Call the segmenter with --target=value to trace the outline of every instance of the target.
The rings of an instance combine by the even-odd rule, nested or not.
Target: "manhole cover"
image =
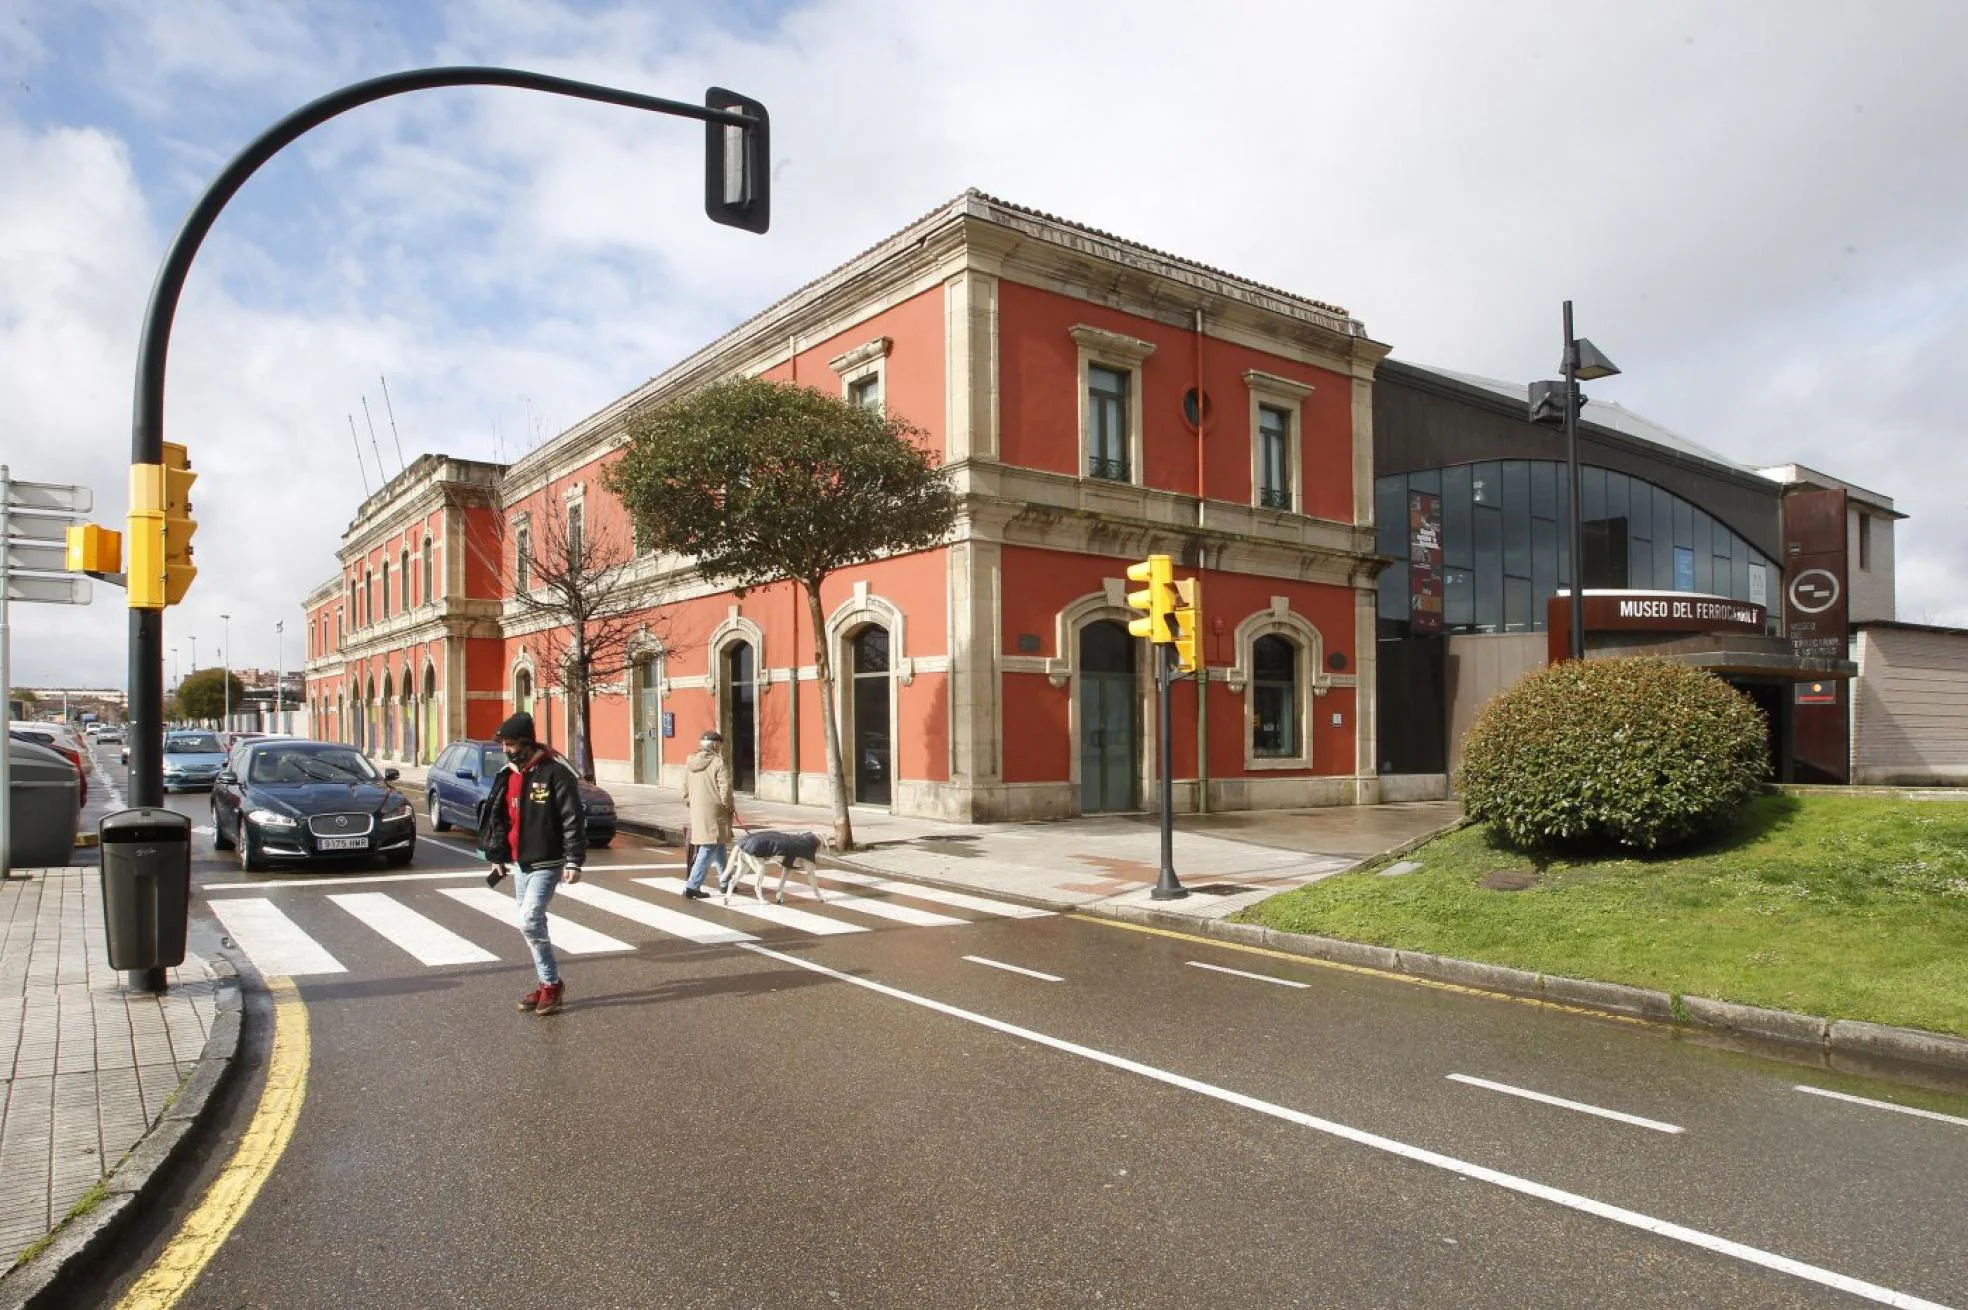
[[[1220,896],[1228,896],[1261,890],[1255,887],[1232,884],[1213,884],[1193,887],[1188,889],[1197,894]]]
[[[1539,875],[1533,871],[1523,870],[1495,870],[1484,877],[1479,885],[1486,889],[1502,891],[1513,891],[1529,889],[1538,885]]]

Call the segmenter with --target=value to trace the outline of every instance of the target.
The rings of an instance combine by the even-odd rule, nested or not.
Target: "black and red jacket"
[[[494,863],[514,863],[525,869],[584,865],[587,847],[585,807],[579,789],[580,780],[566,761],[548,748],[542,747],[523,769],[508,762],[494,778],[480,814],[480,849]],[[509,788],[516,775],[522,788],[515,808],[509,800]],[[512,839],[511,814],[516,807],[518,818],[517,850]]]

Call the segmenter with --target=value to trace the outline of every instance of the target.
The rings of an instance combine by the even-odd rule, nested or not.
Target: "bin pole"
[[[0,463],[0,703],[11,722],[11,699],[8,606],[9,577],[5,542],[9,534],[11,489],[8,468]],[[11,877],[11,736],[4,742],[0,742],[0,877]]]

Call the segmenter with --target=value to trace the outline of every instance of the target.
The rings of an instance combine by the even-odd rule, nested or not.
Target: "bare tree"
[[[632,579],[633,550],[611,530],[588,522],[583,504],[552,500],[519,530],[508,568],[509,593],[524,616],[545,625],[530,638],[544,683],[564,689],[571,705],[569,755],[582,778],[595,780],[590,708],[595,687],[628,671],[632,644],[640,633],[650,629],[661,644],[667,625],[660,611],[651,616],[648,588]]]

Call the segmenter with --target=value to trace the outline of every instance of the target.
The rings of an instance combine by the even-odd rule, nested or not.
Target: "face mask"
[[[517,764],[523,763],[528,751],[525,745],[514,743],[508,743],[503,748],[505,756],[510,763]]]

